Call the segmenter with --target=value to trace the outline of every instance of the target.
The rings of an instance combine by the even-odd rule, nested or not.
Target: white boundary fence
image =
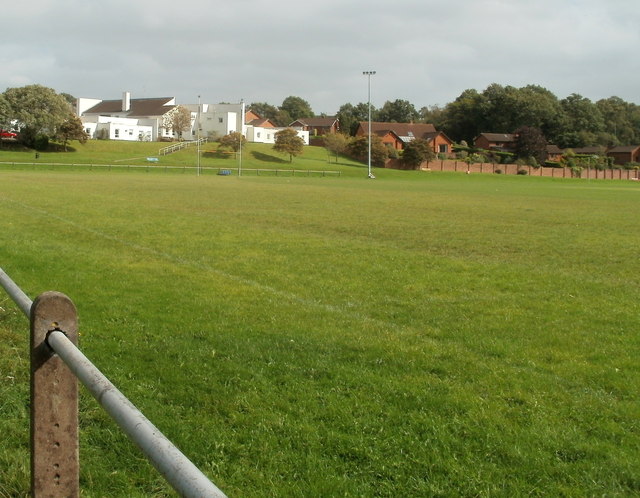
[[[33,497],[48,496],[79,497],[78,395],[77,382],[78,378],[131,440],[136,443],[152,464],[182,497],[226,497],[223,493],[140,412],[83,354],[77,347],[77,317],[75,305],[66,295],[56,292],[44,292],[33,301],[0,269],[0,284],[31,322],[31,492]]]

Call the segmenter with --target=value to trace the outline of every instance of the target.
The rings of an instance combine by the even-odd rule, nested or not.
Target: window
[[[257,132],[257,138],[260,138],[261,134],[261,132]]]
[[[114,136],[115,138],[119,138],[120,131],[119,129],[115,129],[114,132]]]
[[[446,144],[440,144],[439,147],[439,152],[442,153],[448,153],[448,145]]]
[[[223,123],[223,119],[221,116],[219,119],[218,117],[219,123]]]

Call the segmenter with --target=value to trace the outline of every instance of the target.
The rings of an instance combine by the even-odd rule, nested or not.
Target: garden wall
[[[498,170],[503,174],[516,175],[520,169],[526,171],[526,175],[564,178],[570,178],[573,176],[570,168],[535,167],[511,164],[477,163],[468,164],[461,160],[436,160],[423,163],[418,169],[424,171],[437,171],[471,173],[482,173],[495,174]],[[636,180],[640,179],[638,170],[611,169],[604,170],[586,169],[581,172],[580,177],[587,179],[613,179]],[[413,169],[404,167],[400,160],[392,159],[386,163],[385,167],[393,169]]]

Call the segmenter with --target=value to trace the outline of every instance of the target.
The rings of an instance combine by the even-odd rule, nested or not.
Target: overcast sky
[[[520,87],[530,84],[542,85],[561,99],[575,92],[594,101],[614,95],[640,105],[640,3],[636,0],[368,0],[322,0],[311,2],[287,0],[195,0],[182,2],[162,0],[31,0],[3,2],[0,12],[0,90],[37,83],[77,97],[120,99],[123,91],[130,91],[133,98],[175,96],[178,104],[196,103],[199,94],[203,102],[265,102],[278,106],[290,94],[306,99],[316,113],[334,114],[343,103],[367,102],[367,78],[361,73],[367,69],[378,72],[371,80],[373,105],[380,108],[386,100],[407,99],[418,108],[451,102],[466,89],[484,90],[491,83]]]

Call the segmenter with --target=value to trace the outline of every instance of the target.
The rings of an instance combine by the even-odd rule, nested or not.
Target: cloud
[[[592,99],[615,95],[631,101],[636,100],[640,74],[635,50],[639,41],[640,12],[631,0],[558,0],[554,1],[494,0],[401,0],[397,2],[325,0],[312,4],[291,1],[239,0],[214,4],[206,0],[196,0],[183,5],[163,0],[90,2],[75,0],[33,0],[29,5],[12,2],[3,7],[3,38],[11,41],[1,56],[0,88],[38,83],[78,96],[117,98],[126,89],[139,96],[176,96],[180,103],[193,103],[198,95],[209,102],[246,100],[265,101],[278,106],[288,95],[298,95],[309,101],[316,112],[334,113],[344,103],[366,102],[366,83],[362,70],[376,70],[372,92],[373,105],[381,106],[386,100],[405,99],[419,106],[450,103],[467,87],[482,90],[492,82],[521,86],[538,83],[562,98],[574,91]]]

